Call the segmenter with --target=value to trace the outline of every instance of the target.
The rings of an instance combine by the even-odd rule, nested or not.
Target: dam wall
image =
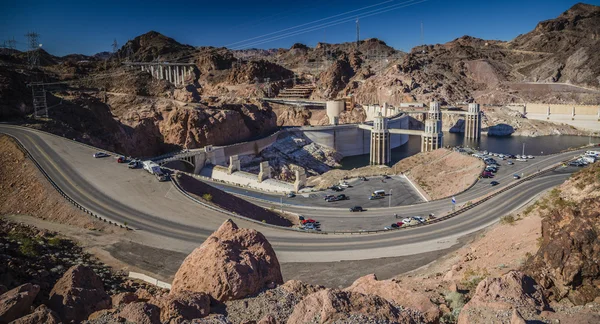
[[[301,127],[300,129],[307,138],[316,143],[335,150],[345,157],[350,156],[370,154],[371,131],[359,128],[357,123],[350,125]],[[391,129],[408,129],[408,116],[404,115],[399,117],[393,118],[388,121],[388,127]],[[408,135],[404,134],[392,134],[390,137],[390,144],[391,148],[396,148],[408,142]]]

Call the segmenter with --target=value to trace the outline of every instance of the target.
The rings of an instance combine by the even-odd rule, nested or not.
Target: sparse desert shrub
[[[464,286],[468,289],[471,290],[477,287],[478,284],[484,279],[490,275],[486,268],[481,268],[477,267],[477,269],[473,269],[469,267],[465,271],[463,275],[463,279],[461,283]]]
[[[516,220],[516,218],[511,214],[507,215],[506,215],[502,217],[501,216],[500,222],[501,224],[505,224],[514,225]]]
[[[23,238],[25,239],[21,239],[21,246],[19,247],[19,251],[24,255],[32,257],[38,255],[37,248],[37,244],[32,240],[28,238]]]
[[[456,323],[456,319],[457,319],[460,313],[466,302],[464,295],[458,292],[450,292],[445,295],[445,299],[448,304],[453,312],[445,314],[440,321],[443,323]]]
[[[211,200],[212,202],[213,196],[211,194],[205,193],[207,194],[203,194],[202,197],[205,200],[210,202]]]
[[[51,246],[56,247],[60,245],[62,241],[63,240],[56,236],[52,237],[53,238],[48,239],[48,244]]]

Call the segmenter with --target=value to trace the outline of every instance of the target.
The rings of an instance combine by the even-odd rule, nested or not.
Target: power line
[[[353,21],[355,21],[355,18],[350,18],[346,17],[348,18],[343,18],[326,23],[306,28],[296,31],[272,37],[247,44],[242,45],[233,47],[232,49],[235,50],[246,48],[282,39],[298,35],[333,26]],[[429,0],[422,0],[414,2],[416,0],[412,0],[403,3],[385,7],[363,13],[357,18],[364,18],[380,14],[391,11],[410,6],[422,3]]]
[[[374,7],[376,7],[387,3],[397,1],[395,0],[388,0],[383,2],[368,6],[338,14],[313,21],[306,23],[283,29],[278,31],[269,33],[251,38],[245,40],[232,43],[224,46],[225,47],[229,47],[236,44],[242,43],[272,35],[276,34],[290,30],[302,27],[334,18],[350,14],[355,12],[360,11]]]

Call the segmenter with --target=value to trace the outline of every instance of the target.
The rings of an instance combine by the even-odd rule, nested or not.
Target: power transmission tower
[[[357,17],[356,22],[356,38],[357,36],[356,40],[357,50],[359,46],[360,34],[360,29],[359,20]]]
[[[38,47],[42,44],[39,44],[38,40],[40,35],[34,32],[30,32],[25,35],[28,39],[29,48],[28,55],[28,59],[29,63],[32,68],[37,67],[39,63],[39,56]]]
[[[133,55],[132,44],[131,40],[129,40],[126,45],[126,57],[129,62],[133,61],[132,59]]]
[[[13,36],[13,38],[10,40],[6,41],[7,45],[7,48],[11,50],[11,52],[15,50],[16,48],[16,41]]]
[[[30,85],[32,89],[32,93],[34,110],[34,118],[43,117],[48,118],[48,110],[46,98],[46,91],[43,82],[32,82]]]

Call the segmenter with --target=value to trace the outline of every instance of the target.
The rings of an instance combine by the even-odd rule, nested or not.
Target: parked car
[[[384,230],[391,230],[394,229],[390,226],[386,226],[385,225]]]
[[[521,178],[518,174],[515,174],[514,173],[513,178],[517,180]]]
[[[398,225],[400,227],[404,225],[404,223],[402,222],[397,222],[396,225]]]
[[[528,155],[527,157],[528,159],[532,159],[535,157],[531,155]]]
[[[366,177],[362,176],[358,178],[363,181],[368,181],[368,179]]]
[[[499,184],[500,183],[496,181],[492,181],[490,184],[492,185],[490,186],[495,186]]]
[[[329,202],[333,202],[338,201],[338,198],[334,196],[333,196],[329,198],[325,201]]]
[[[514,162],[510,161],[508,161],[507,164],[510,165],[514,165]]]
[[[416,220],[421,223],[424,223],[425,221],[426,220],[422,217],[418,216],[415,216],[411,218],[415,220]]]
[[[412,220],[412,218],[404,218],[403,220],[402,218],[402,223],[405,224],[409,224]]]
[[[391,226],[393,228],[398,228],[401,226],[396,223],[392,223]]]
[[[332,190],[337,192],[342,191],[343,191],[343,188],[342,188],[338,186],[332,186],[331,188]]]
[[[305,219],[301,221],[303,225],[304,224],[314,224],[317,222],[313,219],[308,218],[310,219]]]
[[[336,197],[333,195],[326,195],[324,198],[324,200],[327,200]]]
[[[119,156],[117,159],[117,163],[125,163],[127,161],[125,157],[123,156]]]
[[[336,197],[338,201],[339,200],[347,200],[350,198],[344,194],[341,194]]]
[[[376,195],[371,195],[369,198],[369,200],[374,200],[386,198],[384,196]]]
[[[133,169],[135,169],[141,166],[141,162],[137,160],[133,160],[128,163],[128,168]]]
[[[103,152],[97,152],[93,154],[93,157],[96,158],[108,157],[109,155]]]
[[[353,206],[355,207],[351,207],[350,210],[352,212],[361,212],[365,210],[360,206]]]
[[[297,195],[293,192],[289,192],[287,195],[288,198],[292,198],[296,196]]]
[[[350,185],[346,182],[344,182],[338,185],[343,188],[348,188],[349,186]]]

